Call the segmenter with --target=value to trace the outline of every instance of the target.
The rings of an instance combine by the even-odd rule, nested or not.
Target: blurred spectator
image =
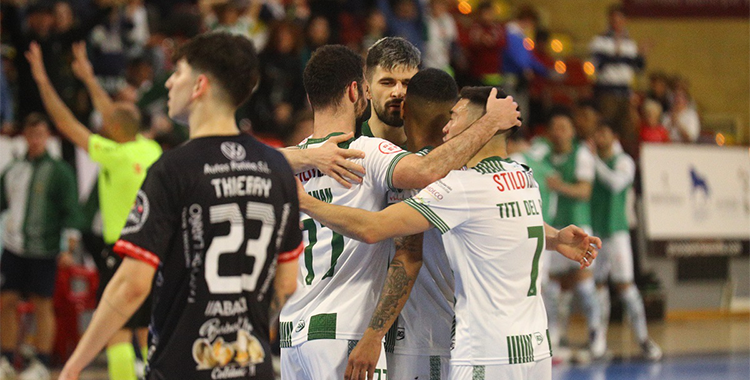
[[[637,138],[633,119],[631,115],[631,85],[634,81],[635,73],[643,69],[644,65],[644,59],[636,42],[630,38],[626,26],[626,18],[620,5],[613,5],[609,10],[609,29],[601,35],[595,37],[590,44],[590,50],[597,74],[594,89],[600,112],[604,118],[611,121],[614,131],[621,137],[624,148],[632,155],[637,152]]]
[[[313,129],[313,112],[309,109],[302,109],[294,116],[294,126],[285,140],[285,146],[294,146],[298,144],[306,138],[312,135]]]
[[[420,0],[377,0],[378,7],[385,17],[389,28],[388,35],[401,37],[407,40],[417,47],[420,51],[424,51],[425,43],[425,33],[424,12]]]
[[[302,38],[299,28],[292,22],[279,22],[271,27],[268,46],[259,54],[261,65],[260,73],[261,77],[256,94],[252,97],[247,105],[238,110],[237,119],[247,118],[252,122],[252,134],[279,137],[290,126],[294,113],[304,107],[306,103],[306,99],[302,81],[303,66],[301,59]]]
[[[1,59],[0,62],[0,133],[11,133],[14,128],[14,107],[11,89],[7,80],[4,66]]]
[[[314,51],[321,46],[331,43],[331,29],[328,20],[322,16],[315,16],[310,19],[305,29],[305,43],[302,49],[302,53],[301,70],[302,70]]]
[[[453,16],[449,13],[448,4],[448,0],[430,0],[429,4],[430,8],[426,18],[427,22],[427,39],[424,52],[423,66],[427,68],[431,67],[440,69],[450,73],[454,72],[450,65],[452,48],[457,43],[458,35],[457,26]]]
[[[665,127],[661,124],[662,116],[662,108],[659,102],[653,99],[647,99],[643,102],[642,109],[643,117],[640,126],[640,131],[639,133],[641,142],[650,142],[665,143],[670,141],[669,133]]]
[[[21,9],[13,2],[4,2],[2,11],[3,15],[3,34],[10,35],[10,40],[17,53],[15,57],[15,65],[18,75],[17,119],[23,119],[32,112],[43,112],[44,110],[36,84],[32,78],[29,66],[22,53],[27,51],[31,41],[36,41],[40,44],[44,57],[44,64],[49,70],[50,79],[55,87],[63,94],[67,96],[70,92],[65,90],[61,84],[61,70],[67,70],[67,65],[63,63],[63,58],[69,54],[72,43],[84,39],[95,26],[105,20],[111,9],[108,5],[112,0],[94,0],[95,8],[92,16],[78,23],[71,23],[68,17],[63,16],[61,24],[55,25],[56,20],[51,3],[41,1],[28,6],[26,10],[26,19],[21,18]],[[71,102],[70,97],[66,97],[66,101]],[[28,28],[24,28],[25,21]]]
[[[649,74],[649,88],[646,97],[656,101],[661,105],[663,112],[669,112],[671,93],[670,95],[669,78],[665,73],[659,71]]]
[[[499,71],[501,68],[501,53],[506,43],[505,31],[502,25],[496,20],[497,16],[494,7],[491,2],[482,2],[477,8],[475,14],[476,19],[469,29],[468,34],[467,56],[470,67],[470,75],[477,81],[485,85],[499,85],[500,79]]]
[[[504,78],[504,88],[508,94],[512,96],[519,105],[522,118],[527,121],[529,117],[529,85],[536,75],[547,77],[548,68],[535,57],[525,45],[525,40],[533,34],[538,23],[538,13],[532,6],[521,6],[518,11],[516,18],[506,24],[505,31],[507,43],[503,55],[502,67]]]
[[[90,36],[90,54],[95,73],[106,90],[110,93],[116,93],[125,83],[124,77],[127,61],[127,57],[126,53],[132,42],[127,40],[127,37],[134,27],[126,17],[123,10],[116,8],[112,9],[107,20],[93,29]]]
[[[142,0],[129,0],[125,8],[125,18],[132,27],[126,37],[126,39],[129,43],[127,47],[126,56],[131,59],[141,56],[150,38],[150,33],[148,21],[148,14]]]
[[[19,374],[19,379],[50,379],[49,370],[55,332],[55,324],[52,297],[54,293],[61,239],[66,231],[67,237],[65,254],[71,262],[70,254],[76,247],[80,238],[83,219],[78,203],[78,196],[75,176],[70,166],[59,160],[51,158],[45,149],[51,133],[49,123],[40,113],[29,114],[24,123],[23,132],[28,148],[25,156],[11,163],[0,178],[0,211],[9,210],[3,229],[3,250],[0,262],[0,269],[3,280],[0,290],[0,319],[2,323],[0,369],[0,379],[15,379],[12,364],[19,347],[19,320],[16,313],[21,297],[28,297],[34,306],[36,331],[35,338],[36,356],[23,372]]]
[[[366,54],[369,47],[375,44],[379,40],[385,36],[388,27],[387,22],[383,13],[376,9],[372,9],[367,17],[365,34],[363,38],[360,51]]]
[[[258,51],[264,49],[267,42],[268,35],[265,26],[259,21],[259,16],[262,9],[263,3],[259,1],[252,1],[248,2],[244,0],[200,0],[200,8],[205,20],[208,30],[215,31],[226,32],[232,34],[244,36],[253,41],[255,46]]]
[[[700,135],[700,121],[698,113],[690,101],[688,93],[685,90],[679,89],[674,91],[670,112],[664,115],[663,122],[664,127],[669,131],[670,137],[673,142],[695,143]]]
[[[546,120],[546,116],[551,110],[554,102],[552,88],[555,84],[549,76],[535,75],[532,80],[529,86],[529,92],[528,119],[524,119],[524,125],[530,127],[525,129],[524,134],[528,136],[538,127],[542,127]],[[534,40],[536,48],[532,52],[535,58],[549,70],[553,69],[556,60],[549,52],[549,31],[537,27],[536,36]]]

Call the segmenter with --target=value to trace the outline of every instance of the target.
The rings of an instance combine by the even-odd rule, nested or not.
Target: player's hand
[[[353,137],[353,132],[329,138],[327,142],[322,145],[318,148],[308,150],[309,154],[314,166],[319,170],[337,181],[347,188],[351,188],[351,183],[361,183],[365,172],[364,167],[349,160],[355,158],[364,158],[364,152],[358,150],[338,148],[338,144],[345,142]]]
[[[43,83],[49,81],[47,73],[44,65],[42,53],[40,46],[37,42],[32,42],[29,47],[29,50],[25,54],[25,56],[30,65],[31,70],[34,80],[38,83]]]
[[[369,338],[366,334],[359,342],[349,355],[347,366],[345,373],[345,380],[374,380],[374,373],[380,354],[382,347],[382,343],[380,339]]]
[[[74,74],[79,80],[83,81],[94,77],[94,73],[92,65],[87,56],[86,46],[85,42],[78,42],[73,44],[72,51],[74,56],[74,60],[71,67]]]
[[[487,112],[485,116],[491,118],[496,122],[491,123],[498,131],[507,130],[515,126],[521,126],[520,113],[518,110],[518,104],[513,100],[512,96],[508,96],[505,98],[497,98],[497,89],[493,88],[487,100],[486,107]]]
[[[559,175],[555,174],[546,177],[547,186],[548,186],[550,190],[555,191],[559,191],[562,186],[563,186],[564,182]]]
[[[588,235],[584,230],[577,226],[573,225],[569,225],[558,232],[557,238],[558,244],[556,248],[559,253],[569,259],[580,263],[582,269],[590,266],[598,254],[598,250],[601,249],[602,243],[598,237]]]

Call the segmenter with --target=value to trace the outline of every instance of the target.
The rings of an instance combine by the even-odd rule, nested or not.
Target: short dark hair
[[[551,125],[551,120],[556,117],[566,117],[572,121],[572,116],[570,111],[568,107],[557,105],[552,108],[549,112],[547,116],[547,122],[549,128]]]
[[[412,43],[401,37],[384,37],[373,44],[368,50],[366,59],[367,75],[369,79],[372,76],[376,67],[379,66],[384,70],[391,71],[398,66],[404,66],[408,68],[418,68],[421,62],[421,53]]]
[[[458,88],[454,79],[446,72],[442,70],[434,68],[428,68],[420,71],[410,79],[406,94],[407,100],[416,97],[432,102],[446,103],[447,102],[455,102],[458,97]]]
[[[353,82],[357,82],[361,86],[364,79],[362,57],[344,45],[325,45],[315,51],[305,67],[303,75],[303,83],[311,105],[314,110],[338,105],[344,90]]]
[[[539,23],[539,15],[537,11],[533,6],[528,4],[518,7],[516,18],[519,20],[530,20],[537,24]]]
[[[624,15],[624,9],[622,5],[616,3],[611,5],[608,8],[608,16],[611,16],[616,13],[620,13]]]
[[[229,97],[232,104],[237,108],[250,97],[259,77],[259,61],[253,43],[247,38],[226,33],[207,33],[195,37],[177,50],[173,57],[174,63],[184,58],[193,69],[207,74],[217,81],[220,87]]]
[[[22,128],[22,130],[42,124],[49,129],[50,127],[48,118],[44,114],[36,112],[32,112],[24,118],[24,122]]]
[[[497,94],[497,98],[504,98],[508,96],[504,91],[504,90],[498,87],[486,86],[467,87],[462,88],[460,94],[460,98],[468,100],[470,104],[481,107],[484,114],[486,111],[486,106],[487,100],[493,88],[496,88],[498,92]]]

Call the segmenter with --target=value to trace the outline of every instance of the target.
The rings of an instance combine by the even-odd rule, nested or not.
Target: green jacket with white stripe
[[[9,165],[0,178],[0,211],[9,211],[3,227],[3,247],[20,256],[30,258],[53,258],[60,252],[61,238],[64,230],[80,230],[83,226],[83,216],[78,201],[77,185],[74,173],[68,164],[60,160],[54,159],[45,152],[42,156],[31,160],[27,156],[15,160]]]

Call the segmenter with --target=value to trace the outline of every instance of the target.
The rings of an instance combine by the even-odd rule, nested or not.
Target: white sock
[[[606,284],[597,288],[597,296],[599,303],[601,307],[601,324],[602,330],[605,335],[608,329],[609,321],[610,323],[611,306],[610,295],[608,286]]]
[[[588,322],[589,327],[589,331],[598,331],[601,326],[602,317],[601,316],[601,306],[597,299],[595,282],[593,278],[588,278],[583,280],[576,285],[576,291],[579,296],[583,310]]]
[[[548,326],[550,334],[549,338],[553,349],[559,347],[560,333],[558,323],[558,303],[561,290],[559,282],[553,281],[548,281],[543,287],[543,299],[546,307],[548,322]]]
[[[648,339],[648,334],[646,321],[644,304],[636,285],[630,284],[621,294],[621,298],[626,310],[635,336],[639,343],[641,343]]]

